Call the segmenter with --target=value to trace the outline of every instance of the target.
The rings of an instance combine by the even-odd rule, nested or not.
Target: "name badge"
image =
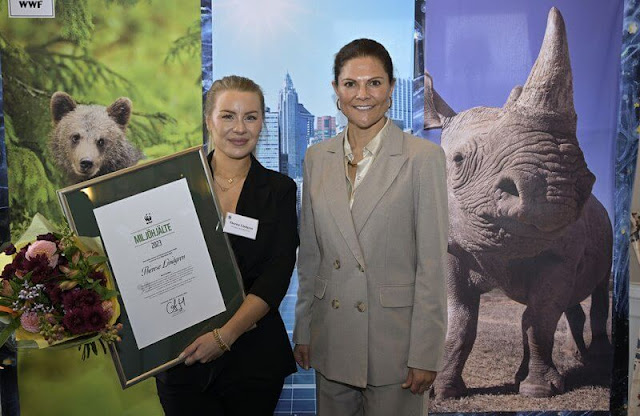
[[[248,217],[232,213],[227,213],[223,229],[223,232],[255,240],[256,238],[259,220]]]

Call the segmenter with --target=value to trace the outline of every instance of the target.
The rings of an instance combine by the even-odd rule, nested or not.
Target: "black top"
[[[243,379],[249,377],[265,378],[284,377],[296,371],[296,367],[287,333],[278,308],[287,291],[296,260],[296,250],[299,243],[296,210],[296,185],[292,179],[280,173],[264,168],[251,154],[251,166],[237,202],[236,213],[259,220],[257,236],[255,240],[228,234],[244,284],[245,293],[257,295],[270,306],[269,312],[258,322],[255,328],[240,336],[227,352],[217,359],[207,364],[198,363],[188,367],[181,364],[158,375],[162,382],[169,384],[199,384],[202,390],[217,376]],[[213,152],[208,157],[210,165]]]

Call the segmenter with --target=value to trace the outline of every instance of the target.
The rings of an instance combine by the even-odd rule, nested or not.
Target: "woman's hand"
[[[223,342],[230,348],[240,336],[246,331],[254,326],[269,310],[268,304],[258,296],[249,293],[238,310],[225,325],[217,330]],[[196,362],[206,363],[216,359],[224,353],[211,331],[198,338],[182,352],[180,358],[185,358],[184,365],[191,365]]]
[[[296,344],[294,348],[294,357],[299,366],[307,370],[309,369],[310,351],[310,346],[307,344]]]
[[[402,384],[402,388],[406,389],[409,388],[413,394],[422,394],[430,388],[438,372],[413,368],[409,368],[408,375],[406,381]]]
[[[212,332],[208,332],[198,338],[181,353],[181,357],[185,357],[184,364],[188,366],[197,362],[206,363],[214,360],[221,356],[224,352],[218,344]],[[220,328],[219,332],[222,339],[226,340],[224,328]]]

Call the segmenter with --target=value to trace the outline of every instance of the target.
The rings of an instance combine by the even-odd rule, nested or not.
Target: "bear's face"
[[[56,128],[59,139],[65,141],[60,145],[66,149],[65,153],[67,159],[69,172],[84,181],[97,175],[104,163],[106,155],[112,153],[114,147],[120,147],[118,141],[126,141],[125,132],[108,116],[104,107],[92,106],[81,106],[60,120]]]
[[[73,182],[79,182],[135,164],[142,157],[141,153],[128,142],[125,134],[131,111],[131,101],[127,98],[120,98],[108,107],[93,105],[78,105],[67,93],[57,92],[51,98],[51,110],[54,126],[51,141],[51,149],[56,163],[67,175]]]

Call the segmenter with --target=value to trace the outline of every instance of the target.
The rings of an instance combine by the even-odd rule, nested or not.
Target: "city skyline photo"
[[[412,46],[414,11],[412,2],[397,3],[387,0],[378,0],[367,2],[330,0],[320,3],[307,0],[277,0],[266,2],[259,0],[222,0],[213,3],[213,49],[214,79],[233,74],[249,77],[258,83],[263,89],[267,106],[273,111],[277,111],[279,91],[283,88],[288,73],[299,97],[299,101],[314,116],[336,116],[334,93],[331,86],[334,56],[342,46],[354,39],[365,37],[377,40],[387,48],[394,62],[394,77],[411,79],[413,67],[413,51]]]

